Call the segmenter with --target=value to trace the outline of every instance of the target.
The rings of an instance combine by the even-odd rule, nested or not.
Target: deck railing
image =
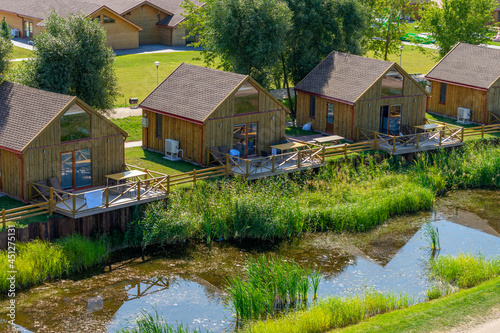
[[[35,204],[21,207],[7,210],[3,208],[0,212],[0,218],[3,229],[7,228],[7,223],[12,223],[24,219],[41,215],[52,215],[53,209],[53,205],[50,201]]]
[[[500,112],[490,112],[489,110],[488,115],[488,124],[500,124]]]

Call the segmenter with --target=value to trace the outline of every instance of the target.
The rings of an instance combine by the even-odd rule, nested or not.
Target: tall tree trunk
[[[389,45],[390,41],[389,39],[390,35],[390,31],[392,24],[392,16],[389,16],[388,23],[387,21],[388,25],[387,32],[385,42],[385,49],[384,60],[387,61]]]
[[[287,91],[289,103],[290,107],[291,115],[294,121],[295,121],[296,117],[296,114],[295,109],[293,103],[292,96],[291,98],[290,90],[286,68],[284,55],[282,52],[281,56],[282,64],[283,67],[284,81]]]

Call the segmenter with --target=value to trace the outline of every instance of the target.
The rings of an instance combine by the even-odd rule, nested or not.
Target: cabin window
[[[446,99],[447,85],[446,83],[441,83],[440,99],[440,103],[444,104],[446,103]]]
[[[61,154],[61,177],[63,189],[74,189],[91,186],[92,185],[91,168],[91,149],[89,148],[66,152]]]
[[[162,139],[162,123],[163,117],[162,115],[157,113],[156,116],[156,138]]]
[[[115,20],[105,15],[103,15],[103,23],[115,23]]]
[[[382,79],[382,89],[381,93],[382,97],[395,96],[403,96],[403,88],[404,78],[402,74],[395,70],[390,70]]]
[[[252,156],[257,154],[257,143],[258,125],[255,121],[254,123],[247,123],[237,124],[233,126],[233,149],[238,151],[240,157]]]
[[[101,20],[101,16],[100,15],[96,16],[93,20],[99,22],[100,24]]]
[[[402,105],[401,104],[397,105],[389,105],[381,106],[380,111],[379,133],[388,134],[396,136],[400,136],[401,120],[401,115]]]
[[[327,121],[329,124],[333,124],[334,122],[334,104],[327,103]]]
[[[235,114],[250,113],[259,111],[259,93],[257,89],[252,85],[248,82],[245,82],[234,95],[234,106]]]
[[[77,140],[85,139],[90,137],[91,123],[91,116],[85,111],[76,105],[75,105],[67,111],[61,118],[60,120],[61,138],[61,142]]]
[[[309,116],[311,117],[315,117],[315,96],[311,95],[310,96],[310,111]]]

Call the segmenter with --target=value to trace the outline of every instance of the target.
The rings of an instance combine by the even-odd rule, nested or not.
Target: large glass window
[[[162,115],[157,113],[156,116],[156,138],[162,138],[162,123],[163,117]]]
[[[404,78],[402,74],[395,70],[390,70],[382,79],[382,94],[381,92],[382,97],[391,96],[403,96],[403,88]]]
[[[315,96],[311,95],[310,96],[310,117],[314,117],[315,115]]]
[[[115,20],[105,15],[103,15],[103,23],[115,23]]]
[[[244,123],[240,124],[234,125],[233,130],[233,149],[238,151],[240,157],[251,156],[257,154],[257,145],[258,123]]]
[[[440,103],[444,104],[446,103],[446,99],[447,85],[446,83],[441,83],[440,99]]]
[[[61,142],[68,141],[84,139],[90,137],[91,120],[91,116],[85,111],[78,106],[74,106],[63,115],[60,120],[61,138]]]
[[[254,87],[248,82],[245,82],[235,94],[234,97],[234,106],[235,114],[248,113],[255,112],[259,111],[259,95],[258,90]]]
[[[91,186],[92,185],[91,178],[91,149],[89,148],[68,152],[66,152],[61,154],[61,177],[63,189],[74,189]]]
[[[327,121],[329,124],[333,124],[334,122],[334,104],[332,104],[328,103],[327,116]]]

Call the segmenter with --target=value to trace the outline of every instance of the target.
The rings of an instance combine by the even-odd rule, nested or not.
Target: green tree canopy
[[[0,25],[0,37],[2,37],[6,39],[8,39],[12,38],[11,33],[10,35],[11,30],[7,23],[5,19],[5,17],[3,17],[3,19]]]
[[[119,95],[117,85],[117,79],[113,68],[114,54],[112,50],[106,46],[106,34],[100,23],[88,19],[82,14],[69,14],[66,20],[53,12],[51,12],[45,20],[45,28],[43,32],[33,38],[34,47],[32,60],[23,62],[13,76],[16,82],[40,89],[76,96],[80,98],[95,109],[105,112],[112,109],[116,99]]]
[[[436,40],[436,44],[440,47],[440,55],[445,56],[457,42],[463,42],[476,45],[488,42],[489,25],[493,20],[492,12],[498,6],[498,2],[494,0],[442,0],[440,9],[435,2],[423,13],[421,24],[424,29],[432,33]]]

